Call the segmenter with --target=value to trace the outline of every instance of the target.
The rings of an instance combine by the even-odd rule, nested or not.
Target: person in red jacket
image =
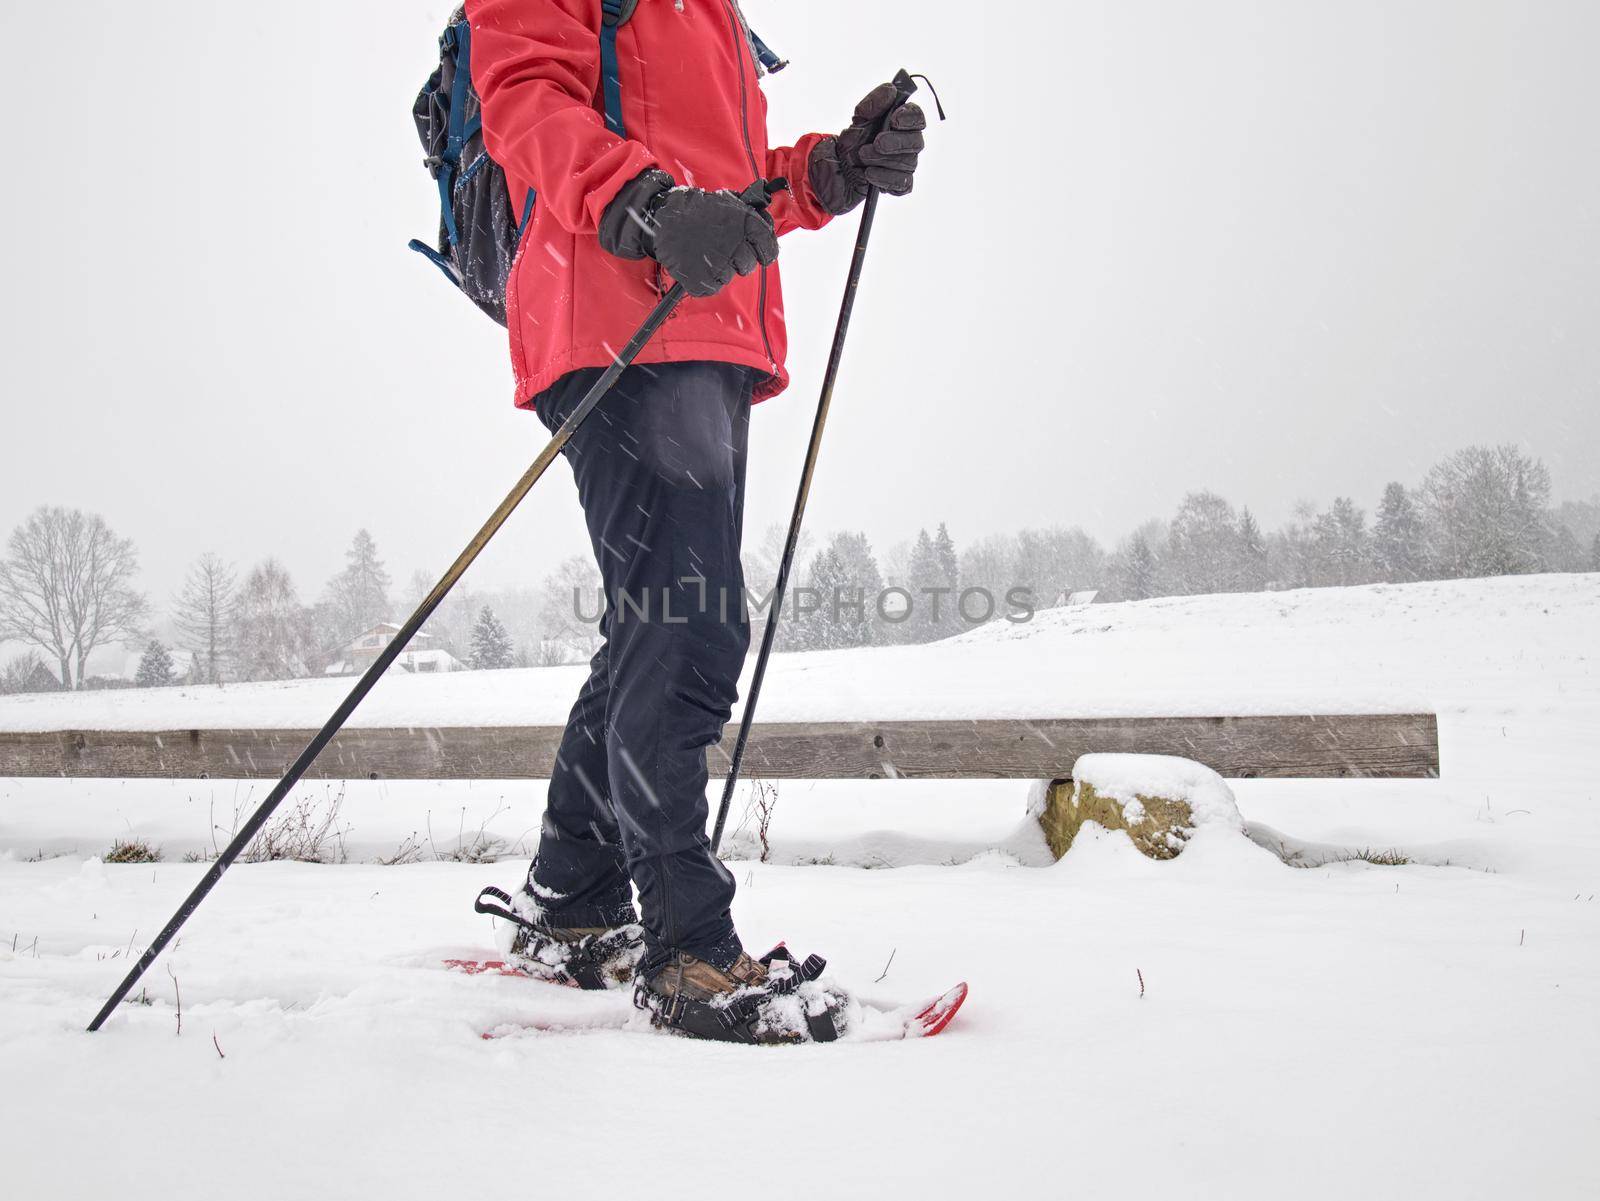
[[[474,84],[481,98],[484,141],[517,199],[534,190],[537,204],[507,282],[507,311],[517,399],[554,431],[673,283],[690,293],[566,447],[606,595],[600,649],[572,710],[553,770],[538,851],[519,896],[509,953],[531,973],[591,988],[635,983],[659,1022],[693,1034],[744,1041],[806,1037],[808,1031],[764,1002],[777,988],[743,948],[730,915],[735,879],[709,850],[706,752],[729,718],[749,640],[740,552],[750,407],[788,385],[777,236],[822,225],[859,205],[871,185],[898,196],[911,191],[925,120],[886,83],[864,98],[843,134],[808,134],[791,146],[769,147],[760,54],[735,0],[468,0]],[[606,121],[600,28],[615,17],[620,123]],[[789,181],[766,208],[740,197],[756,179]]]

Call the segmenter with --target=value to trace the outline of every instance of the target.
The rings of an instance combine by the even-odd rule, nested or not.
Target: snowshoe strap
[[[596,953],[595,940],[591,938],[574,948],[565,963],[564,970],[582,989],[597,991],[606,989],[607,985],[603,961]]]
[[[820,1043],[836,1041],[840,1034],[835,1021],[836,1010],[830,1007],[817,1015],[806,1014],[806,1022],[813,1041]]]
[[[561,969],[584,990],[602,990],[607,988],[607,970],[612,956],[598,937],[589,936],[576,943],[568,944],[569,950]],[[503,890],[490,886],[481,891],[474,904],[475,912],[502,918],[547,940],[555,938],[550,930],[522,917],[512,909],[513,898]]]
[[[796,964],[792,953],[781,943],[761,958],[760,962],[769,969],[777,962],[788,963],[791,973],[784,979],[771,981],[768,988],[772,993],[782,994],[795,992],[801,984],[818,979],[826,969],[826,959],[815,954],[808,955],[803,962]],[[819,1043],[836,1041],[840,1035],[835,1018],[836,1010],[830,1007],[819,1014],[806,1013],[806,1022],[812,1040]]]
[[[508,920],[521,927],[531,930],[537,930],[538,926],[512,911],[513,898],[503,890],[492,886],[483,888],[474,904],[474,912],[495,916]],[[485,896],[501,903],[497,905],[485,902]]]
[[[789,974],[786,978],[769,981],[768,988],[773,993],[787,993],[795,991],[800,985],[818,979],[826,968],[826,959],[813,953],[797,965],[792,954],[784,944],[780,943],[758,961],[770,970],[775,963],[781,962],[789,965]]]
[[[723,1007],[692,999],[680,994],[667,998],[651,994],[641,983],[635,988],[634,1002],[636,1007],[653,1013],[661,1025],[703,1039],[754,1045],[757,1041],[754,1028],[757,1015],[754,1007]]]

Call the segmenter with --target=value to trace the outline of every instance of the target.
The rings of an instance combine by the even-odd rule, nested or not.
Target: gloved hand
[[[670,176],[653,169],[632,180],[607,207],[599,227],[600,242],[606,251],[627,259],[653,258],[694,297],[715,295],[737,275],[747,275],[777,259],[779,249],[773,222],[765,210],[749,203],[733,192],[675,186]]]
[[[874,89],[857,105],[851,126],[835,138],[825,139],[813,150],[808,166],[813,190],[826,209],[838,216],[851,210],[864,199],[870,185],[888,194],[899,196],[911,192],[920,153],[924,147],[925,114],[919,105],[911,101],[899,106],[895,85],[887,82]]]

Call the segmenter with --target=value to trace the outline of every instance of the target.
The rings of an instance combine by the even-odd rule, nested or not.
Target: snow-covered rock
[[[1135,847],[1152,859],[1175,858],[1199,828],[1209,828],[1242,833],[1245,825],[1230,788],[1215,771],[1193,760],[1172,756],[1101,753],[1081,756],[1074,765],[1071,780],[1051,783],[1035,790],[1029,809],[1038,817],[1052,851],[1058,858],[1065,854],[1085,822],[1094,822],[1108,830],[1125,830]]]

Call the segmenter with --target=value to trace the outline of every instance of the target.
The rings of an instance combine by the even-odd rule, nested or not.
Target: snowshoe
[[[532,978],[588,990],[618,989],[631,983],[644,950],[644,928],[636,923],[616,927],[562,928],[546,924],[536,900],[523,888],[515,898],[498,888],[484,888],[475,902],[474,911],[505,919],[510,926],[500,928],[500,947],[512,967]]]
[[[634,1004],[649,1013],[654,1026],[689,1037],[749,1044],[787,1044],[835,1041],[845,1033],[849,999],[839,988],[818,982],[827,962],[814,954],[798,964],[782,944],[757,961],[743,953],[726,972],[681,951],[664,968],[635,985]]]

